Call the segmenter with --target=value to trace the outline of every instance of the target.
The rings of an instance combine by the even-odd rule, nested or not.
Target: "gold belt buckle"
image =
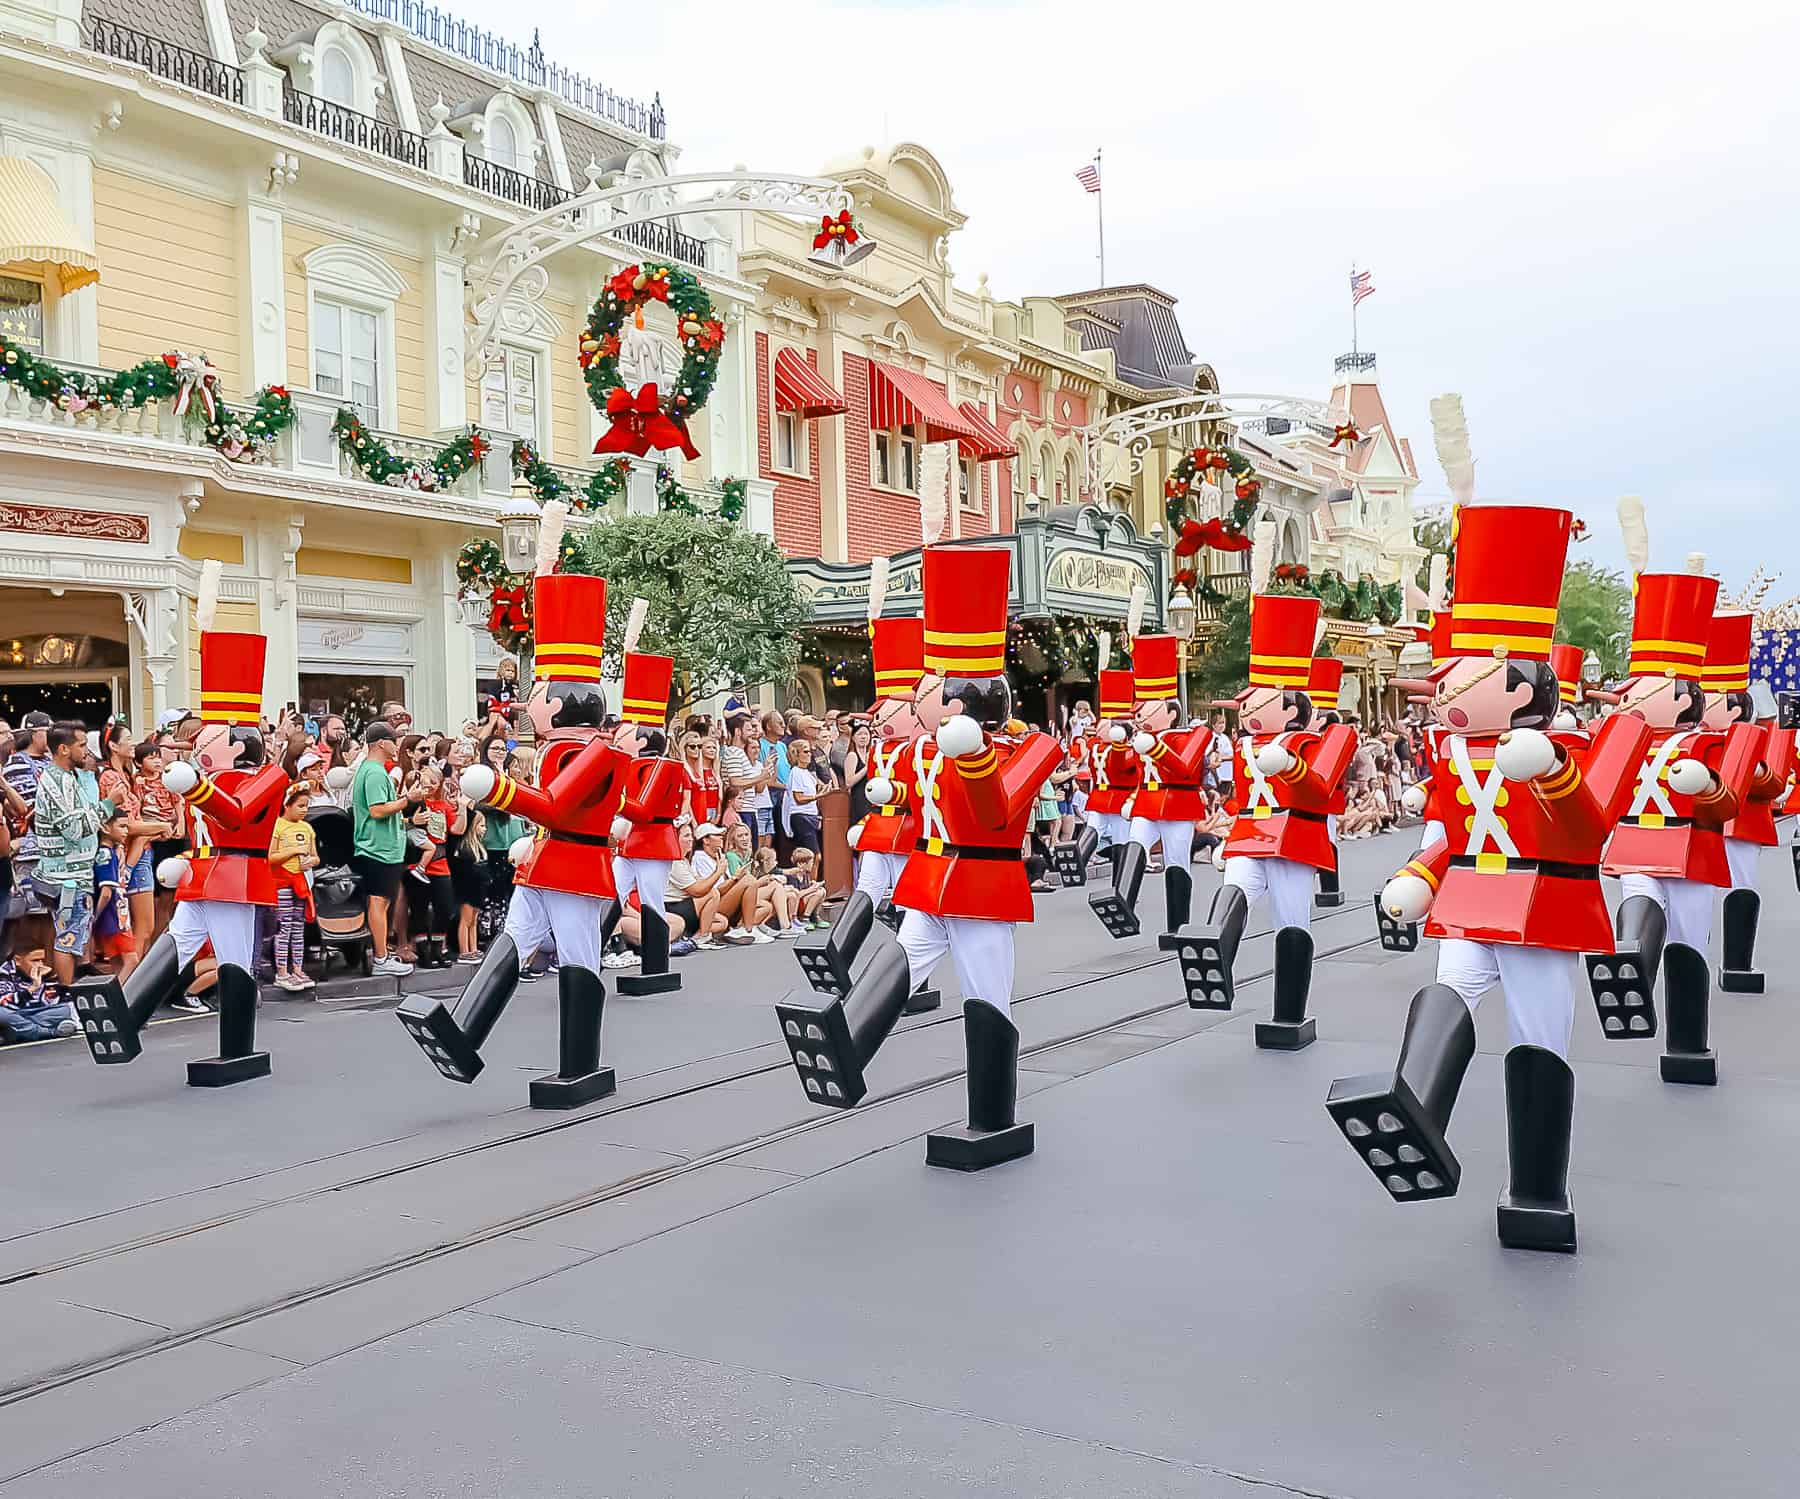
[[[927,837],[925,850],[928,855],[941,855],[945,847],[945,841],[937,837]]]
[[[1504,874],[1508,867],[1507,855],[1495,852],[1478,852],[1475,857],[1475,869],[1478,874]]]
[[[1252,808],[1250,812],[1251,817],[1256,820],[1265,819],[1272,815],[1274,809],[1263,804]]]
[[[1644,828],[1661,829],[1666,826],[1666,818],[1664,814],[1658,813],[1646,813],[1640,815],[1637,821],[1639,826]]]

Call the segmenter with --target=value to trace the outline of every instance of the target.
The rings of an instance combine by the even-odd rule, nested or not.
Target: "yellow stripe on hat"
[[[1452,606],[1452,619],[1488,619],[1518,622],[1554,624],[1557,612],[1555,608],[1499,603],[1457,603]]]
[[[603,656],[603,646],[581,642],[554,642],[552,643],[540,643],[537,648],[537,655],[579,656],[597,658]]]
[[[926,645],[955,646],[985,646],[1004,645],[1007,632],[950,632],[927,629],[923,632]]]
[[[1482,632],[1452,633],[1451,646],[1453,650],[1459,649],[1480,651],[1503,647],[1510,651],[1534,652],[1547,654],[1553,631],[1547,628],[1542,635],[1516,634],[1499,634]]]
[[[578,681],[601,681],[604,676],[603,666],[598,662],[585,662],[552,659],[548,660],[540,655],[535,659],[535,670],[538,675],[551,680]]]
[[[1631,643],[1632,654],[1660,652],[1696,658],[1703,660],[1706,647],[1702,644],[1679,640],[1653,639],[1634,639]]]
[[[233,692],[208,688],[203,685],[200,694],[203,702],[222,704],[234,704],[260,708],[261,694],[256,692]]]

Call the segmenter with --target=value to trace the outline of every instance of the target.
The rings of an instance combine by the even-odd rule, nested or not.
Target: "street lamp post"
[[[504,566],[509,572],[524,575],[528,580],[535,574],[541,511],[526,480],[520,478],[515,480],[501,512],[502,550]],[[519,677],[521,684],[530,685],[533,644],[529,640],[519,648]]]
[[[1177,585],[1167,602],[1166,613],[1171,632],[1178,639],[1178,678],[1179,700],[1184,721],[1190,716],[1187,671],[1187,650],[1196,622],[1196,610],[1194,602],[1185,585]]]

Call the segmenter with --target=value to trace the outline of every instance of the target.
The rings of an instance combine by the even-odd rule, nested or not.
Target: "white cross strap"
[[[1520,858],[1520,850],[1503,825],[1498,812],[1498,799],[1505,779],[1499,766],[1494,764],[1484,779],[1472,766],[1465,737],[1453,734],[1448,741],[1452,765],[1473,809],[1469,830],[1468,855],[1479,855],[1492,843],[1494,850],[1509,859]]]
[[[1664,780],[1668,767],[1691,736],[1686,733],[1672,736],[1656,748],[1640,765],[1635,792],[1627,813],[1630,817],[1639,817],[1649,811],[1664,817],[1673,817],[1677,815],[1665,789]]]
[[[919,794],[918,811],[920,839],[947,842],[947,830],[937,800],[937,780],[944,761],[932,736],[923,734],[914,744],[913,767]]]

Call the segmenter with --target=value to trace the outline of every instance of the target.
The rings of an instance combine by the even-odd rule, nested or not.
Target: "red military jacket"
[[[662,757],[640,756],[633,760],[626,774],[627,792],[618,812],[634,824],[621,852],[624,857],[654,861],[675,860],[681,856],[675,823],[682,810],[685,779],[683,768],[676,762]]]
[[[1121,813],[1141,783],[1142,764],[1139,758],[1128,742],[1120,745],[1096,743],[1092,756],[1093,769],[1093,783],[1085,810],[1107,814]]]
[[[225,770],[215,778],[203,777],[185,798],[189,805],[202,811],[212,843],[196,848],[190,860],[191,878],[177,892],[177,900],[205,900],[271,906],[277,904],[277,886],[266,857],[290,780],[279,764],[269,763],[252,770]]]
[[[912,741],[894,740],[872,744],[868,776],[886,778],[894,787],[894,798],[885,806],[871,806],[869,814],[862,824],[856,847],[857,853],[894,853],[909,855],[917,836],[912,800],[916,794],[912,776]]]
[[[1633,873],[1691,880],[1730,889],[1731,881],[1723,841],[1723,828],[1738,812],[1748,794],[1762,747],[1763,729],[1744,722],[1723,733],[1705,730],[1652,730],[1648,748],[1638,766],[1635,786],[1606,850],[1602,871],[1614,875]],[[1678,794],[1667,786],[1668,769],[1677,759],[1701,759],[1720,781],[1720,792],[1705,799]]]
[[[1431,746],[1432,780],[1438,806],[1444,810],[1445,839],[1421,850],[1401,872],[1421,877],[1435,891],[1425,934],[1568,951],[1612,952],[1614,938],[1599,879],[1599,854],[1631,790],[1631,771],[1641,759],[1651,731],[1636,715],[1614,715],[1600,727],[1583,765],[1567,753],[1549,773],[1528,783],[1506,781],[1493,762],[1498,736],[1440,735]]]
[[[545,746],[539,763],[540,786],[531,786],[500,775],[486,803],[495,809],[525,817],[539,826],[540,836],[514,876],[517,884],[600,898],[615,896],[610,830],[625,789],[631,758],[602,738],[552,737]]]
[[[1210,728],[1198,727],[1190,729],[1164,731],[1142,762],[1142,785],[1133,802],[1133,816],[1153,821],[1191,821],[1205,815],[1205,801],[1199,787],[1212,734]]]
[[[1764,846],[1773,846],[1779,841],[1775,827],[1776,803],[1786,795],[1788,770],[1793,761],[1795,730],[1781,730],[1759,725],[1759,729],[1765,736],[1760,758],[1738,813],[1724,828],[1724,836]]]
[[[1225,808],[1236,817],[1223,848],[1225,856],[1281,858],[1328,870],[1336,869],[1336,853],[1329,839],[1326,819],[1335,790],[1347,772],[1356,749],[1356,732],[1345,724],[1330,726],[1323,735],[1302,731],[1241,741],[1234,759],[1234,795]],[[1296,757],[1296,764],[1281,776],[1265,777],[1254,763],[1259,749],[1278,741]]]
[[[1063,757],[1060,744],[1048,734],[1030,733],[1014,745],[991,740],[973,754],[955,759],[940,754],[933,736],[920,735],[911,746],[918,801],[916,815],[919,836],[894,892],[893,903],[937,915],[1011,922],[1032,920],[1034,910],[1021,852],[1039,788]]]

